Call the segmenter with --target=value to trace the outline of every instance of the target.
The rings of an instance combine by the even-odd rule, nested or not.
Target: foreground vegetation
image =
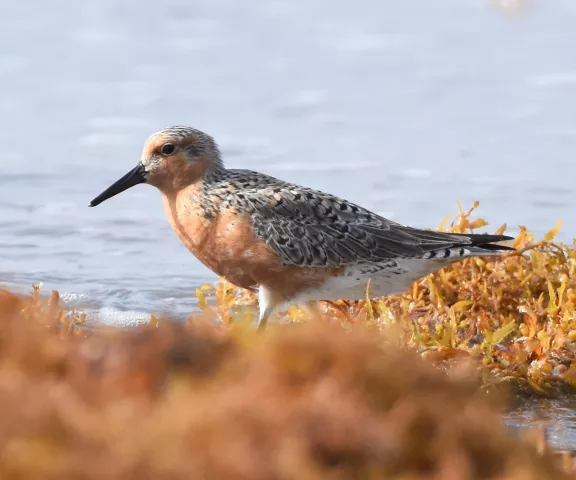
[[[537,243],[524,228],[513,245],[519,250],[502,258],[467,260],[423,279],[402,296],[351,303],[337,302],[323,305],[323,317],[312,319],[296,308],[288,310],[286,322],[257,335],[252,327],[254,298],[224,282],[197,289],[201,312],[180,325],[153,318],[149,325],[129,330],[83,328],[83,315],[69,312],[56,293],[44,300],[37,289],[28,297],[0,290],[0,406],[5,414],[0,422],[0,478],[37,479],[315,479],[576,479],[572,456],[553,454],[547,449],[540,431],[531,438],[514,438],[502,424],[501,412],[506,404],[502,386],[513,385],[531,394],[546,395],[571,391],[576,383],[575,248],[553,242],[557,228]],[[460,213],[449,229],[463,232],[486,225],[482,219],[471,220],[472,211]]]
[[[183,325],[163,322],[130,330],[87,330],[78,328],[60,308],[56,294],[46,303],[36,296],[22,297],[0,292],[0,406],[4,413],[0,426],[0,477],[10,479],[247,479],[510,479],[559,480],[573,478],[571,457],[553,455],[539,442],[513,438],[502,424],[498,396],[479,390],[478,369],[459,363],[440,370],[410,350],[364,326],[341,327],[321,321],[277,326],[262,334],[240,326],[224,327],[200,318]]]

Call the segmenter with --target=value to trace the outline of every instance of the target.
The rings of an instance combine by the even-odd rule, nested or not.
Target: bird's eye
[[[175,145],[170,143],[165,143],[161,148],[161,153],[164,155],[169,155],[173,154],[176,149]]]

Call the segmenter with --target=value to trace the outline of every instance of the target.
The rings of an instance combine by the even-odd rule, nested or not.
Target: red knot
[[[171,226],[188,249],[206,266],[235,285],[258,292],[260,313],[258,328],[262,330],[275,310],[290,305],[312,306],[313,302],[325,300],[356,300],[365,298],[369,279],[371,296],[378,297],[403,292],[416,280],[447,265],[468,257],[497,254],[514,248],[494,243],[513,239],[503,235],[446,233],[413,228],[391,221],[360,206],[327,193],[290,183],[255,171],[225,168],[217,145],[210,135],[189,127],[174,126],[157,132],[146,141],[141,160],[136,167],[94,199],[89,206],[95,206],[137,184],[147,183],[160,189]]]

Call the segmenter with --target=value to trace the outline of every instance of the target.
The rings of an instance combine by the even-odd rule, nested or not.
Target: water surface
[[[506,415],[506,423],[520,434],[536,427],[540,427],[545,429],[547,441],[553,448],[570,450],[576,452],[576,399],[569,397],[553,399],[541,398],[528,399],[523,398],[518,402],[518,406]]]

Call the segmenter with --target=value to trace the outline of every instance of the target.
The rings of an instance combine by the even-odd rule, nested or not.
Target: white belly
[[[369,296],[372,298],[402,293],[417,280],[453,262],[453,260],[436,259],[432,260],[424,259],[399,259],[393,262],[397,265],[382,268],[382,265],[363,265],[348,267],[341,276],[331,278],[321,286],[302,293],[290,303],[300,303],[312,300],[356,300],[365,299],[368,281],[370,280]]]

